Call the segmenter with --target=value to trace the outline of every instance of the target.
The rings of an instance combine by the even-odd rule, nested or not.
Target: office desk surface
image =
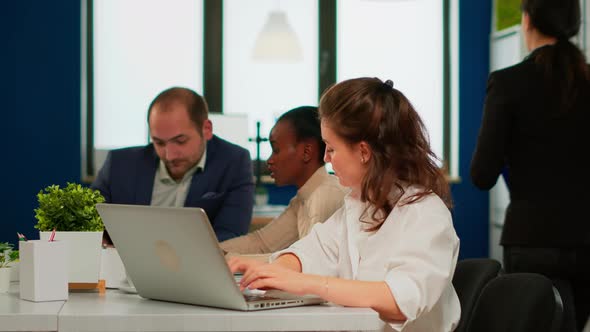
[[[103,296],[96,293],[71,293],[59,314],[59,332],[82,331],[103,331],[107,332],[124,331],[286,331],[290,330],[305,331],[337,331],[346,330],[377,331],[382,329],[383,324],[375,311],[364,308],[346,308],[332,305],[310,306],[268,310],[253,312],[245,312],[172,303],[145,299],[133,294],[129,294],[116,290],[108,290]]]
[[[19,294],[19,284],[13,282],[8,293],[0,293],[0,331],[57,331],[58,327],[58,314],[65,301],[39,302],[32,302],[20,299]]]

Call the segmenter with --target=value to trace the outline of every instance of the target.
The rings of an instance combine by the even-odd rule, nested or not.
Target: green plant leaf
[[[41,231],[51,231],[55,229],[58,231],[100,231],[104,230],[104,226],[100,217],[95,207],[96,203],[103,203],[105,200],[99,191],[73,183],[67,183],[66,188],[60,188],[59,185],[51,185],[40,191],[37,196],[39,207],[35,209],[35,217],[37,220],[35,227]]]
[[[10,259],[10,261],[15,261],[19,260],[19,251],[17,250],[12,250],[9,255]]]
[[[8,242],[0,242],[0,268],[7,267],[8,263],[12,261],[14,259],[11,259],[12,254],[7,251],[9,251],[13,249],[13,244]]]

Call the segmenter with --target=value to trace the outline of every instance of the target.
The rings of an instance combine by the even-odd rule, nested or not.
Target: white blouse
[[[359,219],[367,204],[347,195],[344,206],[338,210],[324,224],[316,224],[308,235],[284,250],[273,254],[272,260],[285,253],[293,253],[300,259],[304,273],[334,276],[346,279],[369,281],[386,281],[400,309],[407,318],[406,322],[387,322],[384,331],[452,331],[458,323],[460,316],[460,304],[456,293],[452,285],[452,278],[458,257],[459,240],[455,232],[449,210],[437,195],[431,194],[414,203],[395,207],[378,231],[369,233],[362,231],[363,225]],[[400,201],[416,192],[416,188],[409,187]]]

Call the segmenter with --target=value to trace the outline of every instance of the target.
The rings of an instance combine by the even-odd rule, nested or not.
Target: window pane
[[[291,108],[303,105],[318,105],[318,5],[317,0],[288,0],[283,1],[263,0],[250,1],[236,0],[225,0],[223,7],[224,12],[223,43],[223,113],[244,113],[248,115],[249,135],[254,138],[256,131],[256,121],[261,121],[261,136],[268,137],[269,132],[278,116]],[[257,60],[253,58],[256,41],[272,13],[281,12],[294,33],[301,48],[301,57],[299,61],[283,60]],[[270,155],[270,147],[268,143],[261,143],[261,159],[267,159]],[[252,142],[248,147],[254,160],[256,156],[256,146]],[[288,47],[283,45],[280,49],[284,50]]]
[[[450,0],[450,34],[449,38],[450,42],[450,89],[451,119],[450,156],[448,161],[449,165],[450,176],[455,177],[459,177],[459,91],[459,32],[459,0]]]
[[[148,134],[146,116],[149,103],[161,91],[172,86],[186,86],[202,94],[202,1],[188,0],[163,1],[153,0],[96,0],[93,4],[94,18],[93,31],[94,43],[93,47],[94,57],[93,77],[94,81],[94,141],[95,149],[109,149],[126,146],[147,144]]]
[[[585,47],[587,61],[590,61],[590,20],[589,22],[590,16],[590,1],[586,0],[581,0],[582,15],[583,33],[585,37],[584,40],[584,49]]]
[[[432,148],[439,158],[442,158],[443,140],[443,22],[442,0],[388,1],[347,0],[338,2],[337,13],[337,48],[338,54],[337,77],[338,81],[359,77],[377,77],[383,80],[391,79],[397,88],[406,95],[420,114],[429,132]]]

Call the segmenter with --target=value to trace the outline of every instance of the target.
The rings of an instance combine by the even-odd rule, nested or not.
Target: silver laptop
[[[201,208],[174,208],[132,205],[96,204],[97,209],[131,279],[139,295],[145,298],[167,301],[248,311],[315,304],[326,302],[320,298],[313,296],[297,296],[277,291],[267,292],[263,295],[248,295],[241,292],[232,273],[229,269],[206,214]]]

